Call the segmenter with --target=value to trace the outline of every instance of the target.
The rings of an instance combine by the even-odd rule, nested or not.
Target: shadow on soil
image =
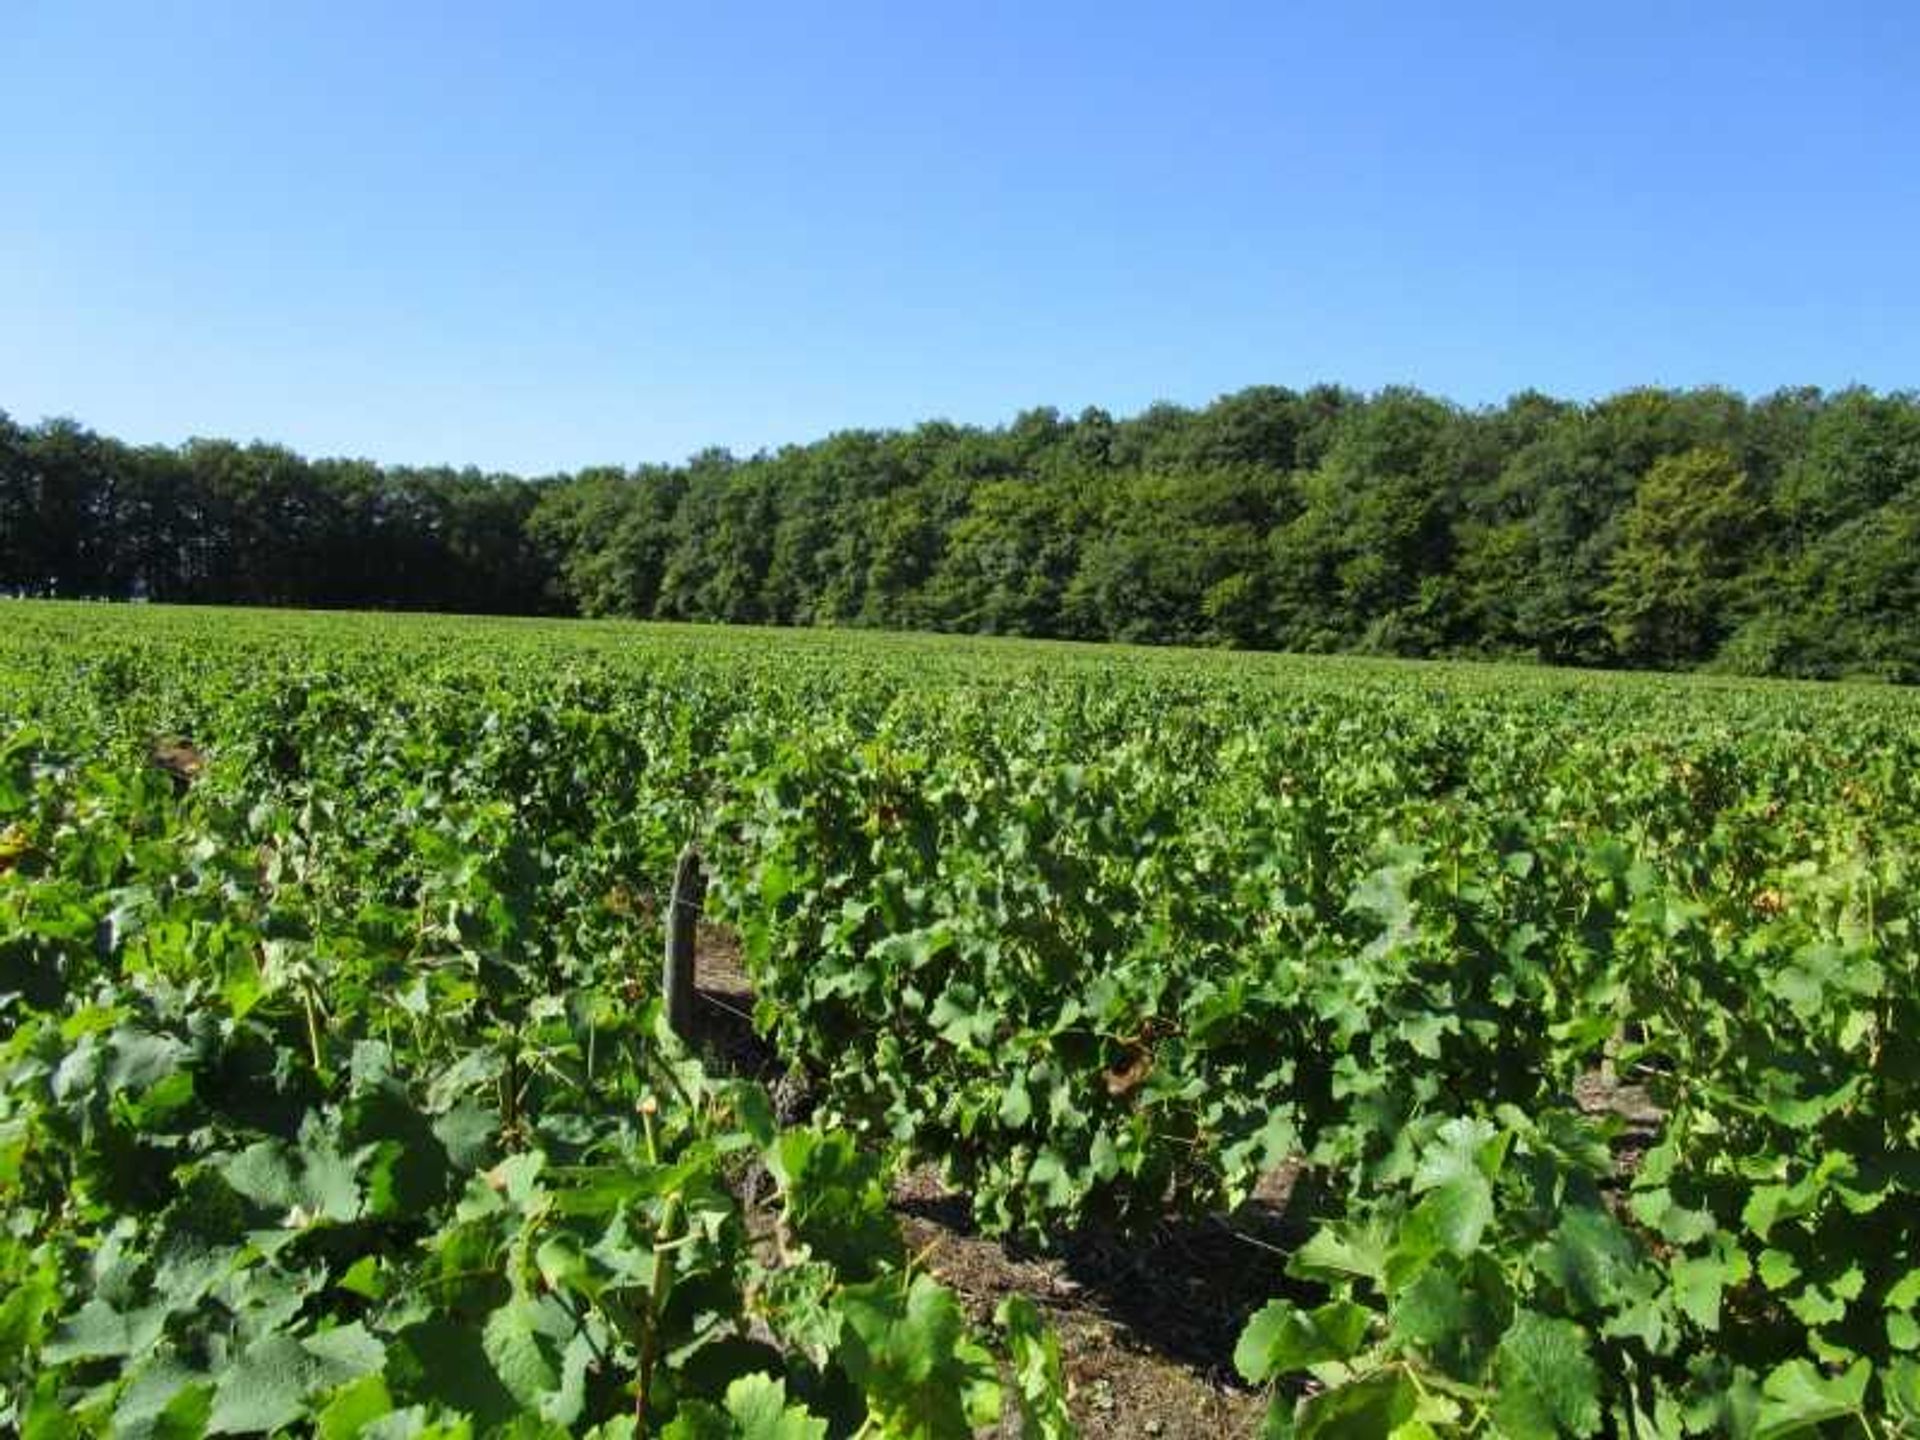
[[[1248,1318],[1269,1300],[1287,1293],[1306,1300],[1321,1298],[1284,1275],[1286,1258],[1311,1229],[1287,1214],[1284,1206],[1255,1202],[1228,1218],[1170,1219],[1140,1235],[1088,1225],[1055,1233],[1047,1250],[1011,1241],[978,1241],[1003,1251],[1009,1262],[1049,1270],[1077,1308],[1094,1310],[1121,1328],[1128,1342],[1202,1374],[1213,1384],[1233,1387],[1240,1383],[1231,1363],[1234,1347]],[[902,1216],[957,1237],[978,1237],[966,1196],[948,1191],[896,1193],[894,1207]]]
[[[1248,1316],[1277,1295],[1301,1292],[1284,1274],[1286,1258],[1312,1228],[1290,1210],[1294,1176],[1283,1174],[1232,1217],[1168,1220],[1144,1234],[1124,1234],[1092,1225],[1057,1233],[1046,1249],[979,1235],[966,1194],[947,1189],[929,1167],[903,1177],[892,1198],[916,1248],[934,1251],[934,1268],[984,1317],[1007,1293],[1022,1292],[1046,1309],[1106,1323],[1121,1345],[1162,1357],[1215,1387],[1239,1388],[1231,1354]],[[736,1074],[752,1076],[772,1087],[785,1124],[806,1118],[780,1090],[787,1066],[751,1025],[752,994],[729,935],[702,929],[696,971],[698,1044],[711,1060]]]

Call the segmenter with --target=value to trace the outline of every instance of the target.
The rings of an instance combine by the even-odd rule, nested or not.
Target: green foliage
[[[1914,911],[1920,731],[1904,691],[840,635],[120,610],[20,603],[0,641],[0,1423],[27,1433],[227,1433],[277,1425],[385,1433],[958,1434],[1009,1405],[1040,1435],[1066,1426],[1059,1354],[1021,1306],[980,1334],[905,1256],[884,1205],[887,1166],[933,1160],[971,1195],[982,1227],[1037,1237],[1088,1217],[1142,1224],[1231,1207],[1284,1165],[1312,1234],[1288,1260],[1235,1357],[1249,1382],[1274,1386],[1275,1433],[1780,1434],[1911,1425],[1920,1393],[1920,952]],[[813,1075],[821,1120],[781,1134],[759,1090],[707,1074],[652,1022],[662,885],[689,836],[708,858],[713,916],[736,927],[767,1032]],[[749,1166],[773,1178],[775,1223],[755,1229],[738,1195]],[[1634,436],[1679,424],[1651,399],[1607,418]]]
[[[1612,579],[1602,595],[1617,652],[1628,661],[1673,666],[1696,664],[1713,653],[1728,628],[1737,580],[1751,539],[1764,521],[1762,510],[1733,457],[1720,450],[1694,450],[1658,461],[1640,484],[1622,523],[1623,541],[1611,560]]]
[[[652,811],[609,800],[593,846],[573,848],[582,767],[625,768],[588,710],[520,709],[498,692],[478,725],[457,688],[408,664],[383,670],[396,713],[379,719],[314,656],[260,684],[251,658],[216,682],[183,655],[107,661],[78,692],[48,689],[16,630],[0,646],[0,1014],[0,1429],[31,1435],[409,1434],[622,1435],[818,1440],[830,1434],[952,1435],[999,1413],[994,1357],[938,1283],[910,1271],[881,1186],[881,1158],[837,1131],[775,1128],[764,1092],[707,1073],[657,1021],[658,1006],[633,977],[659,937],[619,878],[650,873],[685,799],[658,795]],[[184,785],[154,763],[146,707],[181,703],[203,745]],[[1017,1330],[1025,1403],[1062,1415],[1059,1370],[1032,1359],[1051,1339],[1031,1323]],[[749,1165],[775,1176],[775,1248],[757,1240],[740,1194]],[[24,717],[45,705],[62,717],[44,730]]]
[[[1067,1388],[1057,1336],[1045,1328],[1036,1309],[1024,1296],[1013,1295],[1001,1303],[995,1318],[1006,1333],[1010,1361],[1024,1434],[1034,1440],[1065,1440],[1077,1433],[1066,1406]]]
[[[1398,387],[1367,396],[1325,385],[1303,392],[1263,385],[1193,410],[1159,404],[1130,419],[1036,409],[995,430],[932,422],[904,432],[851,431],[743,459],[710,449],[679,465],[600,467],[538,480],[303,458],[276,447],[199,440],[176,450],[128,447],[63,421],[23,429],[0,416],[0,594],[850,626],[1323,652],[1482,657],[1810,676],[1920,680],[1920,408],[1912,394],[1790,389],[1751,401],[1726,391],[1635,389],[1580,407],[1528,391],[1495,408],[1468,410]]]

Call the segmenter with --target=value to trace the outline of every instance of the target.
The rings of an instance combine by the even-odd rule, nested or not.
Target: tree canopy
[[[1161,403],[1130,419],[1032,409],[995,429],[932,422],[904,432],[851,431],[743,459],[711,449],[678,466],[602,467],[541,479],[302,457],[278,446],[202,439],[175,448],[129,446],[62,419],[25,427],[0,415],[0,592],[68,597],[868,626],[1319,651],[1523,658],[1562,663],[1920,680],[1920,397],[1793,388],[1753,400],[1728,391],[1641,389],[1580,405],[1528,391],[1495,408],[1467,409],[1416,391],[1259,386],[1194,410]]]

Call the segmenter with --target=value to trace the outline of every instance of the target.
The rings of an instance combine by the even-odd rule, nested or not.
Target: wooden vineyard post
[[[682,851],[676,864],[670,899],[663,976],[663,986],[668,1024],[683,1039],[691,1039],[694,1015],[694,1001],[696,924],[702,910],[706,880],[697,849],[690,842]]]

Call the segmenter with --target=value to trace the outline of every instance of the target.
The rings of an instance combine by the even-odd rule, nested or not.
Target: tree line
[[[685,462],[530,478],[302,457],[279,446],[198,440],[179,447],[133,447],[61,419],[25,427],[0,414],[0,592],[119,599],[862,626],[1295,650],[1536,659],[1555,663],[1920,680],[1920,396],[1790,388],[1754,400],[1722,389],[1637,389],[1584,405],[1527,392],[1498,407],[1464,408],[1410,389],[1357,391],[1248,388],[1199,410],[1159,404],[1132,418],[1034,408],[997,429],[932,422],[904,432],[851,431],[743,459],[712,449]]]

